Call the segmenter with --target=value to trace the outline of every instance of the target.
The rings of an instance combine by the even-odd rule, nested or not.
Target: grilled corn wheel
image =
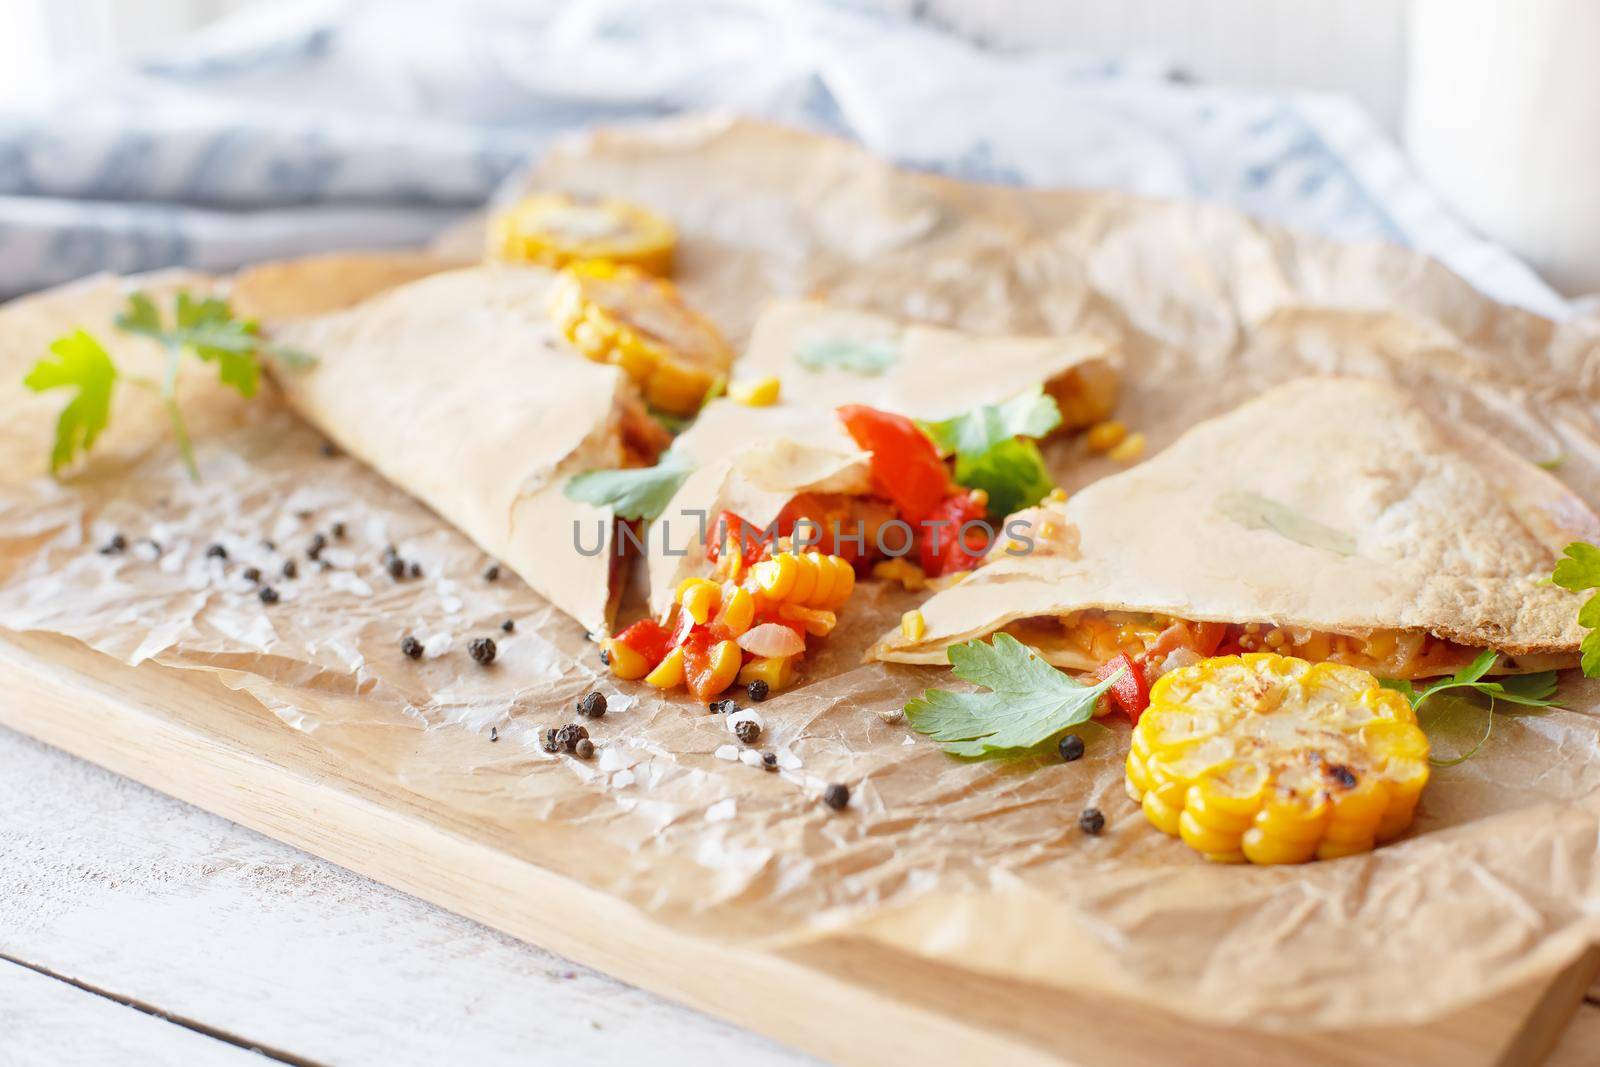
[[[668,221],[633,203],[615,199],[587,200],[560,193],[532,194],[494,215],[489,226],[489,257],[506,261],[535,263],[556,269],[583,260],[603,260],[663,277],[671,273],[677,235]]]
[[[635,381],[651,407],[675,415],[692,416],[725,379],[734,354],[713,324],[685,304],[674,285],[663,279],[649,277],[638,269],[598,260],[571,264],[563,269],[551,293],[550,314],[566,338],[590,360],[618,365]]]
[[[1213,658],[1166,674],[1153,686],[1149,706],[1135,727],[1126,767],[1126,787],[1152,824],[1215,861],[1273,864],[1332,858],[1363,852],[1402,833],[1410,825],[1419,796],[1429,777],[1429,745],[1409,702],[1358,668],[1269,654]]]

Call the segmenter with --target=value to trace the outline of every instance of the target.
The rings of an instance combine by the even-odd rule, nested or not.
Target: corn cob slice
[[[1360,669],[1269,654],[1214,658],[1166,674],[1153,686],[1150,705],[1134,728],[1125,784],[1152,824],[1215,861],[1270,864],[1332,858],[1366,851],[1406,830],[1429,774],[1428,742],[1408,701]]]
[[[663,279],[651,278],[636,269],[591,260],[566,266],[551,293],[550,313],[558,328],[579,351],[594,361],[619,365],[638,385],[652,407],[676,415],[694,415],[718,383],[724,381],[734,354],[713,324],[684,303],[675,286]]]
[[[587,200],[561,193],[533,194],[497,213],[490,222],[488,254],[492,258],[513,262],[528,262],[558,268],[583,260],[601,260],[634,267],[651,274],[665,276],[671,273],[676,241],[675,230],[666,220],[635,204],[617,199]]]

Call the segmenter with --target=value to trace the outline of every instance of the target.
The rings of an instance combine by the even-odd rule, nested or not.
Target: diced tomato
[[[986,520],[988,508],[971,492],[960,492],[946,498],[928,514],[919,533],[919,555],[922,568],[928,577],[938,577],[974,568],[989,547],[990,527],[971,528],[963,535],[960,530],[965,523]]]
[[[846,430],[859,447],[872,453],[871,468],[875,492],[893,502],[904,520],[916,526],[954,490],[949,473],[933,441],[909,418],[860,405],[845,405],[836,410]]]
[[[1194,635],[1194,642],[1191,646],[1201,657],[1209,657],[1215,654],[1228,629],[1227,624],[1215,622],[1201,622],[1190,624]]]
[[[1113,709],[1123,712],[1135,726],[1144,710],[1148,707],[1150,694],[1149,685],[1141,668],[1126,654],[1120,654],[1104,662],[1096,672],[1097,679],[1104,680],[1121,670],[1121,674],[1106,693]]]
[[[743,561],[746,568],[760,557],[764,544],[758,528],[744,520],[733,511],[725,510],[718,514],[708,530],[705,551],[706,560],[717,563],[725,546],[737,540],[739,544]]]
[[[626,628],[614,636],[614,640],[640,654],[653,668],[661,662],[676,643],[675,636],[654,619],[644,619]]]
[[[704,691],[712,673],[710,651],[718,641],[709,633],[702,629],[697,629],[687,634],[682,644],[684,657],[685,680],[687,687],[696,700],[704,702],[708,697]]]

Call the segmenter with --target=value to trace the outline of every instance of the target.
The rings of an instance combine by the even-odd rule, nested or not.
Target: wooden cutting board
[[[1109,997],[1052,992],[960,971],[862,941],[763,953],[686,935],[626,905],[496,848],[492,833],[399,789],[381,787],[336,764],[314,741],[208,675],[153,666],[128,667],[66,638],[0,633],[0,722],[128,777],[454,911],[841,1064],[882,1062],[1160,1065],[1182,1062],[1453,1065],[1534,1064],[1553,1046],[1600,968],[1600,952],[1592,950],[1560,972],[1425,1026],[1282,1035],[1196,1025]]]

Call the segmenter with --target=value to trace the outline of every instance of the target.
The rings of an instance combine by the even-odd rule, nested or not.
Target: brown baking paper
[[[1212,866],[1148,826],[1122,789],[1125,726],[1092,732],[1086,759],[956,762],[896,720],[906,699],[949,678],[941,669],[861,664],[861,652],[914,597],[867,582],[798,687],[759,706],[781,773],[746,765],[721,716],[606,676],[583,632],[515,580],[482,581],[486,557],[427,510],[348,458],[322,456],[320,438],[268,400],[247,406],[196,386],[202,483],[188,482],[144,397],[127,397],[123,427],[85,471],[58,484],[38,477],[59,397],[24,396],[15,382],[56,331],[114,302],[49,295],[0,315],[7,488],[0,498],[0,626],[67,633],[114,656],[215,672],[371,778],[404,786],[452,821],[485,826],[504,847],[699,936],[772,946],[863,935],[910,953],[1053,988],[1096,990],[1205,1020],[1268,1027],[1351,1027],[1426,1021],[1564,963],[1594,938],[1600,835],[1599,685],[1568,675],[1561,691],[1572,710],[1503,718],[1477,758],[1435,772],[1411,834],[1371,854],[1285,870]],[[807,295],[985,333],[1099,333],[1120,338],[1126,367],[1120,412],[1159,449],[1183,429],[1289,377],[1332,372],[1395,380],[1440,416],[1483,428],[1528,459],[1567,458],[1557,475],[1587,500],[1600,499],[1600,370],[1593,323],[1561,325],[1493,304],[1435,263],[1391,247],[1334,245],[1260,226],[1222,209],[1098,194],[983,187],[894,171],[844,143],[716,118],[590,136],[550,156],[531,179],[552,188],[641,199],[680,225],[683,287],[741,343],[762,296]],[[534,737],[592,687],[610,696],[612,712],[589,727],[601,750],[592,762],[540,752]],[[1053,468],[1070,490],[1114,469],[1072,439],[1051,446]],[[250,562],[275,575],[293,554],[302,574],[267,608],[237,572]],[[348,524],[324,571],[306,565],[305,543],[337,519]],[[381,571],[378,552],[391,540],[425,574],[397,583]],[[462,649],[477,634],[501,642],[493,668],[478,668]],[[852,786],[849,810],[833,814],[816,796],[832,780]],[[1102,837],[1080,834],[1076,815],[1092,803],[1108,816]],[[404,632],[427,639],[430,654],[413,663],[397,651]],[[116,530],[131,542],[120,556],[95,551]],[[203,555],[213,541],[227,545],[228,565]]]

